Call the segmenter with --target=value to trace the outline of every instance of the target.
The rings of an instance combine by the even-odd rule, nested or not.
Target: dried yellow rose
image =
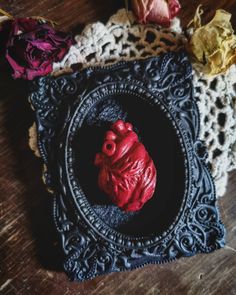
[[[205,25],[201,26],[201,15],[203,12],[199,6],[196,12],[195,16],[190,25],[193,26],[193,33],[190,40],[189,44],[189,48],[196,59],[198,61],[201,63],[201,69],[205,74],[212,75],[218,74],[226,71],[232,64],[236,63],[236,36],[230,22],[231,14],[221,9],[217,10],[214,17],[210,22]]]

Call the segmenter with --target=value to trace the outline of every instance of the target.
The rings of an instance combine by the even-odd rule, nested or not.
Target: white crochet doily
[[[174,19],[169,29],[159,27],[152,25],[142,25],[137,23],[132,13],[122,9],[112,16],[106,24],[99,22],[87,25],[81,35],[75,36],[76,44],[72,46],[62,62],[54,64],[54,74],[66,71],[71,68],[73,64],[79,64],[83,67],[113,63],[122,60],[128,60],[142,58],[159,55],[164,52],[176,50],[182,46],[186,41],[180,25],[179,19]],[[200,138],[206,142],[209,154],[208,160],[215,180],[217,195],[221,196],[225,193],[227,182],[228,172],[236,168],[236,67],[234,64],[226,74],[211,78],[209,78],[193,70],[193,81],[195,89],[195,96],[201,115],[201,125]]]

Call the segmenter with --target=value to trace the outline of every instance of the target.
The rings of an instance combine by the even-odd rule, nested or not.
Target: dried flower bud
[[[132,3],[132,7],[138,19],[141,23],[153,22],[161,25],[168,26],[170,25],[170,21],[177,15],[180,9],[180,5],[178,1],[179,0],[132,0],[131,3]]]

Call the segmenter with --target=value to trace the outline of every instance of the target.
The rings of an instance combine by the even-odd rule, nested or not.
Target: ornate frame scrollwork
[[[35,111],[36,117],[39,150],[47,169],[44,173],[44,178],[47,186],[54,194],[53,216],[65,255],[64,268],[71,279],[82,281],[107,273],[134,269],[150,263],[161,263],[170,261],[183,256],[189,256],[199,253],[206,253],[216,250],[224,245],[224,228],[219,218],[213,181],[205,162],[207,154],[203,143],[198,139],[199,131],[199,113],[194,98],[192,82],[192,70],[185,51],[174,53],[168,53],[154,58],[120,63],[104,67],[89,68],[82,71],[59,77],[44,77],[37,80],[34,84],[30,97],[30,101]],[[73,149],[71,143],[77,130],[81,125],[87,111],[93,104],[106,97],[116,93],[130,94],[160,108],[172,123],[181,144],[184,157],[185,178],[185,191],[181,208],[172,225],[160,235],[147,238],[134,238],[116,231],[101,221],[88,204],[86,197],[74,177],[73,164]]]

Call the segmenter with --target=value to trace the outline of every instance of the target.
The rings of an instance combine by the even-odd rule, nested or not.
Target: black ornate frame
[[[199,128],[199,113],[193,97],[192,72],[186,53],[181,51],[176,53],[168,53],[161,56],[138,61],[122,62],[112,66],[91,68],[56,78],[48,77],[41,78],[34,83],[30,101],[35,111],[38,137],[38,147],[46,168],[43,175],[46,185],[54,195],[54,207],[53,214],[57,230],[61,238],[62,246],[65,256],[64,269],[72,280],[83,281],[105,273],[134,269],[150,263],[161,263],[170,261],[182,256],[191,256],[197,253],[207,253],[224,246],[224,228],[220,220],[216,204],[215,190],[212,178],[205,163],[206,151],[202,142],[198,140]],[[73,150],[71,145],[75,132],[81,125],[88,109],[97,101],[114,93],[130,93],[145,100],[153,106],[158,105],[172,123],[181,144],[185,162],[186,180],[182,206],[172,225],[160,235],[147,238],[135,238],[117,232],[102,222],[90,207],[83,192],[74,178],[73,164]]]

